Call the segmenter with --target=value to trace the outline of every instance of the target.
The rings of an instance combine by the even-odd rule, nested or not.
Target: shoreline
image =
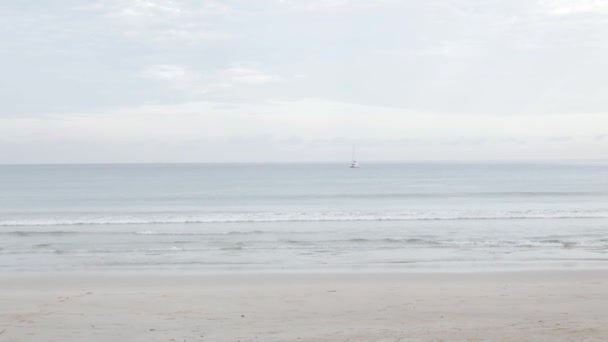
[[[375,341],[440,340],[504,340],[511,341],[534,340],[604,340],[608,338],[608,329],[604,319],[608,310],[608,270],[546,270],[541,271],[469,272],[377,272],[241,273],[237,272],[216,274],[180,272],[46,272],[10,273],[0,275],[0,321],[1,341],[263,341]]]
[[[148,265],[144,267],[114,266],[106,267],[95,265],[87,267],[83,266],[68,268],[38,267],[16,268],[11,265],[3,265],[0,269],[0,278],[15,276],[40,276],[44,275],[55,276],[97,276],[101,275],[112,276],[132,275],[136,276],[149,275],[153,276],[160,275],[195,276],[200,277],[211,276],[260,274],[269,276],[276,275],[319,275],[338,274],[342,275],[357,274],[388,274],[393,275],[422,274],[463,274],[500,273],[559,272],[608,272],[608,259],[602,258],[588,258],[584,259],[512,260],[495,260],[447,261],[443,260],[433,261],[409,261],[366,263],[356,266],[348,264],[338,266],[325,264],[284,265],[280,267],[267,264],[216,264],[208,263],[180,265],[176,264],[168,264]]]

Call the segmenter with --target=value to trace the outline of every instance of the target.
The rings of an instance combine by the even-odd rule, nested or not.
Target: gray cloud
[[[608,103],[604,95],[608,50],[604,40],[608,30],[604,24],[608,12],[602,2],[584,1],[514,1],[510,2],[462,1],[305,1],[203,1],[137,0],[90,2],[62,0],[26,5],[16,1],[3,3],[5,58],[3,70],[11,82],[1,87],[9,95],[2,114],[88,109],[92,108],[131,105],[153,100],[168,103],[207,99],[227,101],[241,101],[253,98],[305,98],[310,97],[404,108],[412,110],[494,114],[602,111]],[[230,67],[253,63],[266,74],[288,79],[294,74],[306,74],[307,78],[291,79],[252,95],[249,89],[235,89],[197,96],[187,89],[139,78],[141,71],[165,65],[197,71],[202,79],[212,78]],[[250,80],[266,76],[250,74]]]
[[[606,139],[608,139],[608,133],[603,133],[605,134],[600,134],[595,136],[594,139],[596,141],[602,141]]]

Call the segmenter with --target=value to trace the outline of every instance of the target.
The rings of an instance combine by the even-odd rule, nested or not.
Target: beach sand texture
[[[608,341],[608,271],[528,271],[523,272],[450,273],[429,273],[243,274],[218,274],[214,275],[166,273],[155,274],[127,273],[53,274],[29,273],[1,275],[0,280],[0,342],[25,341],[377,341],[443,340],[448,341]]]

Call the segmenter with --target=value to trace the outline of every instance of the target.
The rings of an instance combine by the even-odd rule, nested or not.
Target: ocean
[[[248,271],[452,270],[457,271],[563,268],[606,268],[608,264],[608,163],[368,163],[357,169],[349,169],[347,164],[303,164],[144,164],[86,165],[0,165],[0,270],[21,271],[139,270]]]

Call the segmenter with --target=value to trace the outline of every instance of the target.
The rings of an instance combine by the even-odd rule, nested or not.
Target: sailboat
[[[353,144],[352,153],[352,160],[350,165],[349,168],[358,168],[360,167],[358,162],[356,161],[355,156],[355,148]]]

